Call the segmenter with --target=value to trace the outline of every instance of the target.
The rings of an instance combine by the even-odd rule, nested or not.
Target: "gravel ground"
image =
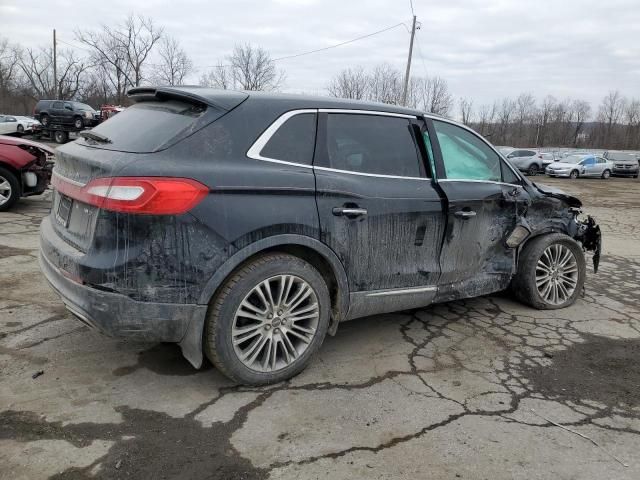
[[[43,280],[37,265],[38,225],[50,206],[48,196],[25,199],[11,212],[0,215],[0,479],[70,478],[291,479],[504,479],[639,479],[640,473],[640,306],[637,299],[640,281],[640,181],[629,179],[567,181],[540,179],[579,195],[602,226],[605,241],[600,273],[590,271],[584,296],[573,307],[558,311],[536,311],[518,304],[505,294],[443,304],[419,310],[371,317],[342,324],[336,337],[327,339],[313,365],[292,381],[266,388],[236,387],[209,366],[199,371],[192,369],[175,345],[130,343],[108,338],[88,329],[69,315]]]

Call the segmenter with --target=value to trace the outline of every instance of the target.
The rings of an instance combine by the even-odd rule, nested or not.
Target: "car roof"
[[[418,116],[427,116],[435,118],[443,118],[437,115],[424,113],[418,110],[389,104],[349,99],[345,99],[323,96],[255,91],[223,90],[213,88],[196,86],[174,87],[166,87],[139,87],[128,90],[128,95],[135,101],[136,97],[153,96],[167,94],[185,97],[200,101],[209,105],[222,108],[234,106],[246,99],[255,102],[290,104],[295,103],[297,108],[324,108],[369,110]]]

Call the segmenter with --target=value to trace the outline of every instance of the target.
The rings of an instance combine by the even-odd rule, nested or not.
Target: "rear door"
[[[51,102],[51,107],[49,113],[50,113],[51,121],[58,123],[62,123],[62,118],[64,114],[64,103],[60,101]]]
[[[434,295],[439,274],[439,255],[444,223],[440,196],[433,184],[424,161],[424,147],[416,142],[419,130],[415,117],[390,113],[349,110],[320,110],[314,165],[316,177],[316,196],[321,228],[321,239],[338,255],[346,270],[352,295],[350,317],[367,314],[366,308],[379,312],[429,304]]]
[[[442,120],[427,120],[426,142],[431,143],[435,158],[438,186],[446,197],[447,226],[440,258],[441,274],[437,300],[442,301],[475,296],[504,289],[508,285],[515,266],[515,251],[506,247],[506,238],[515,225],[517,214],[528,200],[528,196],[521,186],[519,177],[484,140],[470,130]]]

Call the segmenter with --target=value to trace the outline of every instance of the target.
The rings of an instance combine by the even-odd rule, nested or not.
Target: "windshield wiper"
[[[112,143],[112,140],[105,136],[95,132],[89,131],[83,131],[78,133],[78,135],[86,139],[90,139],[101,143]]]

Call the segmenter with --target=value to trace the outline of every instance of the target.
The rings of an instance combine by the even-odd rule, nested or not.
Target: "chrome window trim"
[[[57,177],[68,183],[69,183],[75,186],[82,187],[86,186],[86,183],[82,183],[71,179],[67,177],[60,174],[54,169],[52,172],[52,175]]]
[[[506,182],[501,182],[488,180],[468,179],[441,179],[437,182],[460,182],[483,183],[488,183],[492,184],[505,185],[514,187],[523,188],[523,186],[518,184],[514,184]]]
[[[389,289],[370,291],[366,293],[366,297],[378,297],[400,295],[437,291],[438,286],[434,285],[426,286],[394,289]]]
[[[312,165],[303,164],[303,163],[290,162],[263,156],[261,154],[262,150],[271,138],[285,122],[294,116],[301,114],[305,114],[309,113],[316,114],[319,109],[299,109],[286,112],[276,119],[258,138],[251,146],[247,152],[246,156],[253,159],[258,160],[281,164],[301,167],[311,169]]]
[[[332,172],[363,176],[383,178],[399,179],[416,180],[426,180],[430,181],[432,179],[425,177],[416,177],[398,176],[382,174],[375,174],[371,173],[350,171],[338,169],[327,167],[313,166],[314,170],[328,171]]]
[[[351,109],[329,108],[320,108],[318,111],[321,113],[356,114],[372,115],[381,116],[385,116],[410,119],[417,119],[417,116],[413,115],[396,113],[392,112],[385,112],[370,110]]]

